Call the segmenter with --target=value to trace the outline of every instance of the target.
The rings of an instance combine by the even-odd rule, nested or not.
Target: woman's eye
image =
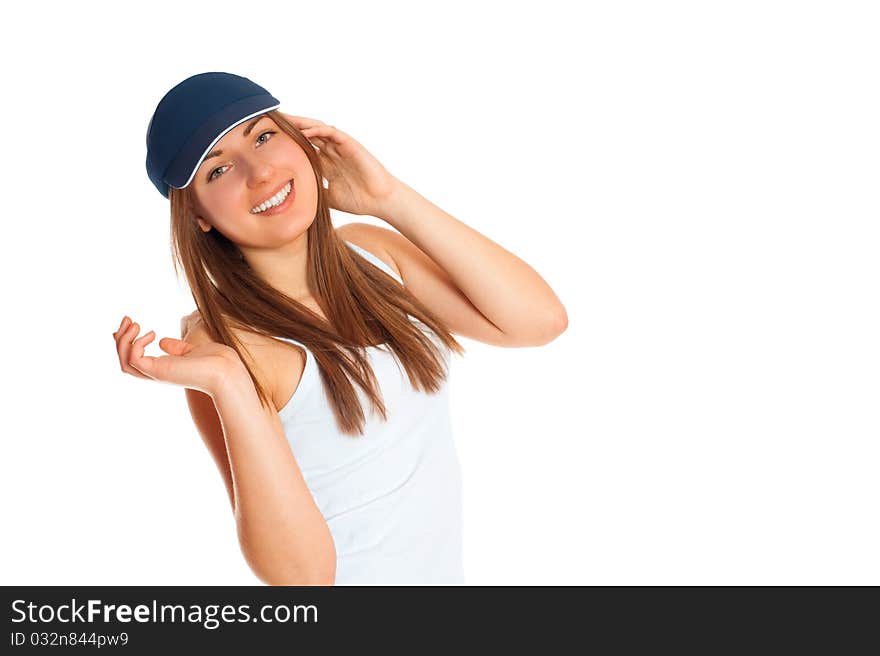
[[[259,139],[263,137],[265,135],[270,135],[276,133],[273,131],[268,131],[259,135],[258,139],[257,140],[259,143]],[[264,142],[261,143],[265,143],[265,140]]]
[[[257,139],[257,143],[260,144],[266,143],[269,139],[265,140],[261,142],[260,140],[263,136],[275,134],[275,131],[267,131],[260,134]],[[212,170],[208,177],[209,182],[216,178],[216,172],[228,167],[223,166]]]

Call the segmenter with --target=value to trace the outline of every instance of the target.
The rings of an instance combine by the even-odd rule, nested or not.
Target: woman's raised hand
[[[213,342],[193,345],[178,339],[166,337],[159,340],[159,347],[169,355],[157,357],[144,355],[144,348],[155,339],[155,333],[151,331],[137,338],[141,327],[126,316],[114,334],[120,365],[123,372],[141,378],[155,380],[197,390],[213,396],[219,391],[221,385],[234,373],[242,370],[243,366],[237,353],[231,347]]]
[[[318,150],[318,154],[328,185],[326,193],[331,208],[358,215],[370,215],[382,218],[389,200],[400,185],[397,179],[362,145],[346,133],[317,119],[296,116],[282,113]]]

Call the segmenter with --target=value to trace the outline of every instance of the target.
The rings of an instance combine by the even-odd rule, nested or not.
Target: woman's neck
[[[308,247],[308,233],[304,232],[301,236],[286,246],[276,249],[242,249],[245,258],[252,270],[261,278],[276,289],[295,300],[307,299],[311,296],[307,283]]]

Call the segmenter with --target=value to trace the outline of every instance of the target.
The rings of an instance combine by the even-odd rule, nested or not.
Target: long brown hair
[[[440,348],[407,315],[423,323],[449,349],[461,355],[465,350],[431,312],[400,283],[349,248],[333,229],[323,185],[319,183],[316,216],[307,230],[307,286],[328,321],[267,283],[250,268],[237,246],[214,228],[207,233],[200,231],[192,210],[194,198],[191,186],[169,190],[171,221],[171,244],[174,268],[179,278],[181,266],[199,312],[212,340],[234,348],[245,365],[263,405],[271,407],[269,395],[259,382],[244,351],[248,351],[229,328],[233,326],[272,338],[282,336],[302,342],[316,358],[324,388],[341,432],[355,436],[363,433],[365,414],[353,384],[357,383],[382,419],[387,420],[386,409],[364,348],[385,343],[402,366],[414,388],[431,394],[439,390],[447,374]],[[323,180],[321,165],[311,143],[281,114],[274,110],[265,114],[304,149],[319,181]]]

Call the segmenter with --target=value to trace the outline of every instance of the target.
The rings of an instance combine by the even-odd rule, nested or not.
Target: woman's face
[[[317,207],[317,184],[314,172],[305,151],[268,116],[262,115],[237,126],[224,135],[202,162],[192,181],[195,211],[200,228],[206,232],[213,228],[241,247],[271,248],[283,245],[305,232],[314,219]],[[281,206],[258,212],[258,207],[283,190],[289,182],[291,190]]]

